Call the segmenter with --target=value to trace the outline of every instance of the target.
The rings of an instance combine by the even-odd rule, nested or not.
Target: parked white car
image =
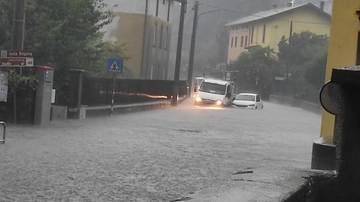
[[[237,95],[233,101],[232,104],[234,107],[244,108],[255,109],[263,109],[264,105],[262,100],[258,94],[248,93],[241,93]]]

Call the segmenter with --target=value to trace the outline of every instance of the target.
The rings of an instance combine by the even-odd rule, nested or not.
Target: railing
[[[114,103],[115,105],[124,104],[128,104],[141,103],[145,102],[154,101],[165,100],[170,99],[173,93],[173,81],[167,80],[137,80],[117,79],[115,83]],[[107,106],[111,105],[112,89],[113,82],[112,79],[98,78],[84,78],[81,102],[82,105],[93,106]],[[179,81],[179,97],[186,95],[186,81]]]

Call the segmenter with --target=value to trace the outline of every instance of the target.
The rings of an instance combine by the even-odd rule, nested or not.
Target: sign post
[[[115,91],[115,87],[116,83],[115,81],[116,77],[116,73],[122,73],[123,65],[123,60],[121,59],[108,59],[107,72],[112,73],[113,73],[113,77],[112,92],[111,108],[110,112],[110,116],[114,115],[113,114],[114,99]]]
[[[8,72],[4,71],[0,71],[0,102],[7,102],[8,86]]]
[[[34,63],[33,54],[31,51],[19,51],[5,50],[1,50],[0,61],[0,67],[33,67]]]
[[[17,50],[1,50],[0,53],[0,68],[19,68],[20,70],[20,77],[22,73],[22,67],[33,67],[34,63],[33,54],[31,51]],[[14,95],[14,121],[15,125],[17,123],[16,110],[16,92]],[[3,94],[5,91],[4,87],[2,88]]]

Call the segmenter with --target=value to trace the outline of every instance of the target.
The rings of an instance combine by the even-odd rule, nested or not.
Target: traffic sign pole
[[[116,81],[115,83],[116,73],[122,73],[123,64],[123,60],[121,59],[108,59],[107,70],[108,73],[113,73],[113,79],[112,96],[111,103],[110,116],[113,116],[114,106],[115,87]]]
[[[110,116],[113,116],[113,112],[114,102],[115,88],[115,80],[116,76],[114,72],[113,75],[113,81],[112,92],[112,96],[111,107]]]

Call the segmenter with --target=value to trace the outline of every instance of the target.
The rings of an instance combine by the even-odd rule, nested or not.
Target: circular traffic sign
[[[330,81],[331,82],[327,82],[322,88],[320,92],[320,102],[322,106],[327,112],[331,114],[336,115],[339,113],[339,108],[337,103],[339,94],[339,86],[336,84]]]

